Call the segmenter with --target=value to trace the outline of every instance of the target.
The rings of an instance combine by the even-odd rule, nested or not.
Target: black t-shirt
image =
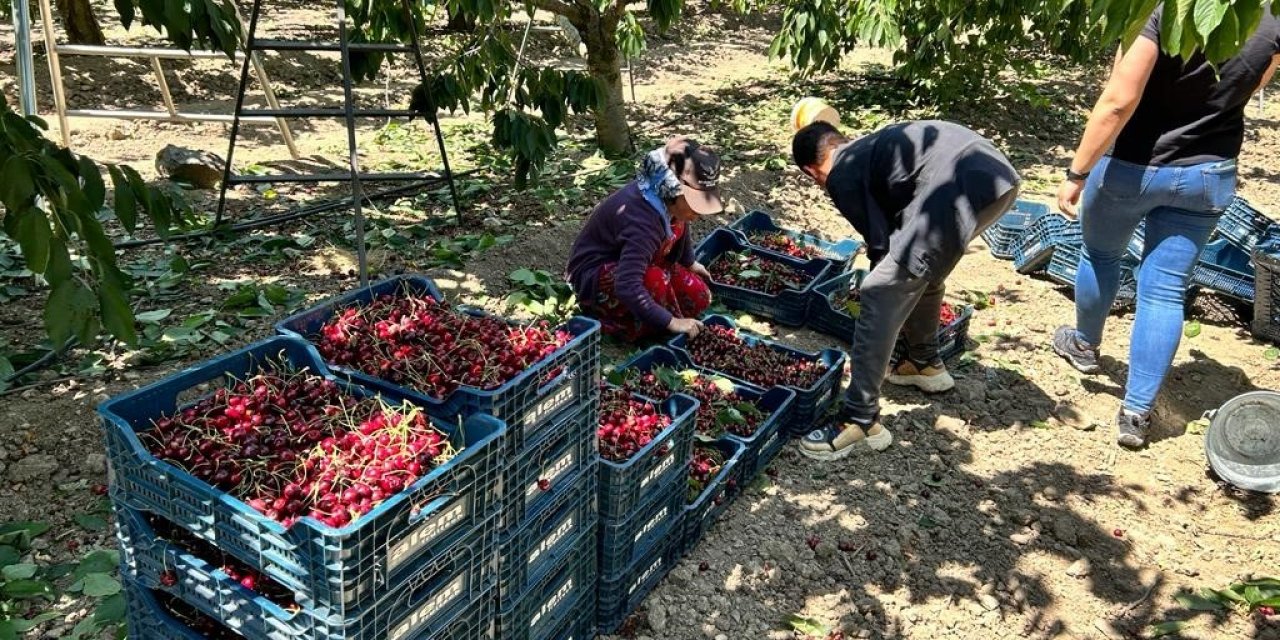
[[[1280,54],[1280,21],[1266,8],[1260,25],[1237,55],[1214,68],[1202,53],[1196,52],[1185,64],[1181,58],[1161,52],[1147,84],[1137,110],[1116,140],[1112,156],[1121,160],[1144,165],[1190,165],[1236,158],[1242,145],[1244,129],[1244,109],[1276,54]],[[1157,9],[1140,35],[1159,44],[1162,8]]]

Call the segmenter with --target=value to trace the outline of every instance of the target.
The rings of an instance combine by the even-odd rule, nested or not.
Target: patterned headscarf
[[[669,236],[673,234],[666,203],[679,197],[682,193],[683,185],[669,166],[669,156],[665,145],[648,153],[642,160],[636,174],[636,180],[643,195],[662,215],[667,232]]]

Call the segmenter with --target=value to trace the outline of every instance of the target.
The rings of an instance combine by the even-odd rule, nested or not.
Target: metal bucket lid
[[[1280,393],[1269,391],[1255,391],[1238,396],[1228,401],[1213,415],[1205,437],[1205,450],[1210,465],[1221,478],[1240,488],[1265,493],[1280,493]]]

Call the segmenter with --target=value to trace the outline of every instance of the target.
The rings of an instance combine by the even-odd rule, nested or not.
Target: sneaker
[[[856,450],[867,452],[872,451],[877,452],[885,450],[892,444],[893,439],[891,433],[877,422],[870,426],[866,431],[858,424],[837,419],[824,428],[814,430],[799,441],[801,455],[812,459],[824,461],[832,461],[845,458]]]
[[[927,393],[938,393],[948,391],[954,388],[955,384],[954,380],[941,361],[925,365],[920,365],[906,358],[890,374],[887,378],[888,383],[900,386],[913,386]]]
[[[1147,433],[1150,427],[1150,419],[1149,415],[1138,414],[1122,408],[1116,418],[1117,432],[1117,443],[1122,446],[1132,448],[1143,447],[1146,443]]]
[[[1098,362],[1098,351],[1096,347],[1091,346],[1079,338],[1079,334],[1073,327],[1063,326],[1056,330],[1053,339],[1053,348],[1056,353],[1067,360],[1074,368],[1083,373],[1094,373],[1100,370],[1100,366]]]

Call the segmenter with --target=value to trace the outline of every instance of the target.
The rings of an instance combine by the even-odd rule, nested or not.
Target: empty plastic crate
[[[1081,257],[1081,249],[1077,246],[1071,246],[1063,244],[1058,246],[1049,264],[1047,271],[1049,278],[1059,283],[1074,287]],[[1136,277],[1138,264],[1131,260],[1127,259],[1122,262],[1120,270],[1120,286],[1112,308],[1116,310],[1122,310],[1133,306],[1136,301],[1137,291],[1137,281]]]
[[[554,498],[551,504],[534,518],[516,530],[504,530],[500,539],[499,554],[499,593],[504,607],[514,605],[514,599],[560,564],[566,552],[572,550],[575,542],[587,532],[595,530],[597,523],[597,470],[593,466],[581,471],[576,478],[565,480],[550,489]]]
[[[652,497],[678,481],[681,477],[682,464],[689,457],[692,446],[698,402],[691,397],[681,394],[674,394],[665,400],[655,400],[659,412],[672,418],[671,424],[626,461],[618,462],[601,458],[598,465],[600,479],[599,492],[600,518],[610,520],[625,520]]]
[[[1047,214],[1031,222],[1021,236],[1014,244],[1012,250],[1012,259],[1017,273],[1030,274],[1041,270],[1049,263],[1057,244],[1059,234],[1067,224],[1067,218],[1059,214]]]
[[[676,565],[679,561],[682,541],[679,537],[672,537],[664,542],[650,554],[634,565],[616,579],[601,579],[597,588],[597,631],[605,635],[612,634]]]
[[[752,254],[767,260],[790,266],[809,276],[810,280],[798,289],[787,289],[776,294],[769,294],[754,290],[722,283],[712,278],[709,285],[716,300],[731,308],[742,310],[766,318],[770,318],[780,324],[796,327],[803,325],[807,317],[810,298],[809,291],[821,280],[832,266],[828,261],[820,259],[802,260],[762,250],[749,245],[738,235],[726,229],[717,229],[705,238],[698,246],[695,253],[699,262],[711,269],[715,261],[728,252],[739,252]]]
[[[745,437],[727,433],[722,438],[743,443],[745,449],[740,467],[744,469],[748,480],[764,467],[756,462],[764,457],[761,452],[770,452],[770,446],[780,449],[787,439],[783,431],[790,420],[796,393],[788,388],[777,386],[764,391],[758,387],[733,380],[734,391],[745,400],[754,404],[768,416],[751,436]],[[622,370],[634,369],[645,373],[664,366],[679,371],[689,369],[711,376],[724,377],[718,373],[693,365],[687,354],[664,347],[656,346],[634,356],[617,367]]]
[[[1049,207],[1045,204],[1022,200],[1017,200],[1012,209],[993,224],[980,235],[988,245],[994,257],[1005,259],[1012,259],[1014,245],[1023,232],[1032,221],[1049,213]]]
[[[679,461],[680,474],[677,482],[663,488],[650,495],[625,519],[601,519],[599,526],[599,573],[603,579],[616,578],[637,562],[649,555],[671,537],[680,538],[682,533],[681,525],[685,504],[687,470],[691,456]]]
[[[687,554],[699,543],[704,535],[729,507],[732,499],[740,491],[742,457],[745,451],[739,443],[721,441],[697,446],[717,448],[726,461],[720,471],[695,499],[685,505],[681,523],[682,535],[681,554]]]
[[[1272,225],[1260,239],[1251,255],[1255,268],[1255,302],[1252,329],[1255,336],[1280,343],[1280,225]]]
[[[1250,254],[1258,241],[1266,232],[1273,221],[1267,216],[1256,209],[1244,198],[1236,196],[1217,222],[1216,233],[1240,250]]]
[[[836,399],[847,357],[844,352],[834,349],[827,349],[814,353],[800,351],[739,330],[732,319],[716,314],[704,319],[706,325],[726,327],[735,330],[747,345],[760,344],[789,355],[797,359],[821,362],[828,370],[808,389],[789,387],[797,394],[791,420],[787,428],[788,434],[798,436],[809,432],[816,420],[827,413]],[[675,337],[668,343],[671,348],[692,358],[687,349],[688,336],[683,334]],[[753,383],[740,377],[717,371],[721,375],[749,385]]]
[[[149,589],[166,592],[247,638],[280,640],[303,639],[326,640],[403,640],[434,635],[446,629],[479,598],[488,598],[495,579],[492,559],[495,538],[492,528],[481,529],[435,556],[416,561],[411,569],[389,586],[377,600],[357,607],[286,609],[287,604],[244,587],[221,568],[221,559],[198,556],[193,550],[157,534],[143,512],[124,507],[116,507],[117,531],[122,550],[122,575]],[[165,585],[166,572],[174,578],[173,585]]]
[[[498,637],[504,640],[550,640],[574,618],[582,613],[581,599],[592,597],[598,585],[596,546],[596,532],[591,530],[577,540],[569,550],[563,554],[561,564],[547,575],[531,585],[516,601],[516,605],[500,610],[497,623]]]
[[[1255,290],[1255,275],[1250,255],[1224,239],[1219,239],[1209,243],[1202,253],[1193,271],[1192,280],[1195,284],[1218,293],[1249,303],[1254,302]]]
[[[851,238],[835,241],[828,241],[816,236],[782,228],[775,223],[770,214],[761,210],[751,210],[727,227],[735,231],[747,243],[773,253],[777,252],[757,244],[753,240],[753,236],[760,233],[784,235],[802,245],[816,248],[824,254],[820,257],[830,262],[833,266],[832,273],[844,271],[848,269],[863,243]]]
[[[598,412],[593,405],[578,409],[575,413],[560,416],[553,426],[545,428],[538,439],[526,445],[525,449],[509,461],[505,485],[508,489],[502,524],[504,530],[515,529],[533,520],[555,500],[559,487],[575,479],[583,470],[594,469],[598,457],[595,432],[598,422]]]
[[[437,398],[345,366],[331,366],[334,372],[361,384],[415,398],[442,413],[468,415],[483,412],[508,422],[510,449],[518,452],[556,415],[578,409],[580,403],[589,401],[599,378],[599,323],[589,318],[574,317],[558,328],[574,336],[568,344],[495,389],[461,387],[445,398]],[[334,298],[279,322],[276,327],[278,333],[308,339],[314,338],[324,324],[343,308],[366,305],[384,295],[396,296],[409,293],[443,299],[438,289],[430,279],[420,276],[406,275],[391,278]],[[457,307],[459,311],[479,316],[488,314],[476,309]]]
[[[194,366],[141,389],[114,398],[98,407],[106,437],[112,492],[130,508],[153,513],[188,530],[296,592],[300,605],[341,611],[377,599],[387,588],[411,573],[417,559],[434,556],[501,512],[505,425],[490,416],[476,414],[459,426],[457,418],[441,419],[429,408],[433,423],[460,453],[347,526],[334,529],[307,517],[287,527],[177,467],[154,457],[140,441],[137,432],[152,428],[152,420],[175,412],[188,394],[192,403],[230,379],[245,379],[281,357],[294,369],[305,368],[333,380],[312,347],[294,338],[275,337]],[[343,391],[359,397],[375,395],[371,390],[338,381]],[[390,403],[414,402],[388,390],[380,395]]]

